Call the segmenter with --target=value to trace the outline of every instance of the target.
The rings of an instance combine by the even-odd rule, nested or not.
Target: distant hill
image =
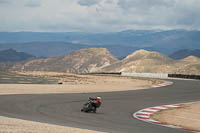
[[[189,74],[200,75],[200,58],[193,56],[189,56],[185,58],[181,60],[180,60],[174,65],[176,69],[176,71],[174,72],[178,73]]]
[[[22,51],[38,57],[47,57],[62,56],[73,51],[78,50],[84,48],[88,48],[88,46],[87,45],[77,44],[77,45],[72,43],[64,42],[42,42],[36,41],[34,42],[25,42],[19,43],[4,43],[0,44],[0,50],[3,50],[11,48],[16,50],[18,51]]]
[[[181,60],[177,61],[172,59],[157,52],[152,52],[144,50],[139,50],[135,52],[128,56],[124,59],[111,65],[106,67],[102,69],[102,71],[109,72],[128,72],[147,73],[171,73],[188,74],[192,74],[199,75],[200,73],[200,58],[192,56],[190,56]]]
[[[189,56],[193,56],[200,57],[200,49],[191,50],[185,49],[181,50],[179,50],[175,52],[168,57],[170,57],[177,60],[183,59]]]
[[[11,49],[7,49],[7,50],[0,51],[0,62],[17,62],[27,60],[33,58],[34,58],[34,56],[23,52],[18,52],[15,50]]]
[[[181,60],[179,61],[181,62],[190,63],[193,62],[191,63],[196,63],[200,62],[200,58],[193,56],[189,56]]]
[[[152,52],[144,50],[139,50],[135,52],[128,56],[124,59],[121,61],[104,68],[103,70],[108,71],[125,72],[131,72],[154,73],[166,72],[167,70],[164,69],[166,67],[176,62],[172,59],[168,58],[168,57],[161,54],[157,52]],[[163,69],[163,70],[157,70],[159,69]]]
[[[15,64],[12,68],[12,70],[17,70],[17,71],[21,70],[26,71],[49,71],[64,72],[81,73],[85,73],[97,71],[104,67],[114,63],[118,61],[115,57],[113,57],[107,49],[103,48],[91,48],[87,49],[82,49],[78,51],[71,52],[71,53],[64,56],[53,57],[44,59],[36,59],[21,63],[19,63]]]

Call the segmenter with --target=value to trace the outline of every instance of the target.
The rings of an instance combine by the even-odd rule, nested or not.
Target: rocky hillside
[[[104,68],[105,71],[112,71],[129,72],[140,72],[151,73],[155,73],[159,72],[161,71],[166,72],[165,68],[169,67],[175,62],[174,60],[167,57],[159,53],[155,52],[151,52],[144,50],[139,50],[135,52],[128,56],[124,59],[121,61]],[[158,70],[159,68],[159,71]],[[163,70],[160,70],[161,69]]]
[[[43,59],[36,59],[21,63],[18,63],[11,68],[11,70],[15,70],[20,71],[18,70],[29,71],[50,71],[63,72],[82,73],[92,72],[97,71],[118,61],[118,60],[109,53],[107,49],[103,48],[90,48],[88,49],[82,49],[78,51],[75,51],[71,53],[64,56],[61,56]]]
[[[10,49],[6,49],[8,50],[4,50],[0,51],[0,62],[15,62],[27,60],[35,57],[31,55],[23,52],[17,52],[16,50]]]
[[[107,49],[103,48],[90,48],[88,49],[82,49],[78,51],[73,52],[64,56],[60,56],[43,59],[34,59],[27,61],[21,62],[14,64],[5,64],[0,66],[5,66],[0,70],[5,69],[10,67],[10,70],[19,71],[41,71],[64,72],[77,73],[100,72],[128,72],[149,73],[168,73],[191,74],[196,74],[200,75],[200,58],[194,56],[190,56],[184,59],[180,60],[174,60],[157,52],[153,52],[144,50],[139,50],[129,55],[125,58],[123,60],[119,60],[114,57],[109,53]]]
[[[189,56],[177,62],[174,66],[176,68],[174,72],[178,73],[191,74],[198,75],[196,74],[200,75],[200,58],[193,56]]]
[[[110,71],[117,72],[129,72],[148,73],[171,73],[190,74],[200,74],[200,60],[198,57],[190,56],[184,59],[177,61],[170,58],[161,54],[156,52],[152,52],[144,50],[139,50],[135,52],[128,56],[124,59],[123,60],[113,64],[104,68],[103,67],[103,71],[110,72]]]

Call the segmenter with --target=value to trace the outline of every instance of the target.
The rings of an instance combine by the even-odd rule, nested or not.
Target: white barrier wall
[[[123,72],[122,71],[121,76],[126,76],[139,77],[143,77],[156,78],[168,78],[168,74],[154,73],[133,73]]]

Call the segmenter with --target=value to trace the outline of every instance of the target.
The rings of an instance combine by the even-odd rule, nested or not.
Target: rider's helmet
[[[96,101],[101,101],[101,97],[98,97],[97,96]]]

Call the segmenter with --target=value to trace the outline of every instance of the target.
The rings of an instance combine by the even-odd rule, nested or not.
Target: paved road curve
[[[133,91],[117,92],[102,93],[80,94],[57,94],[35,95],[20,95],[0,96],[0,115],[17,118],[54,124],[61,125],[71,126],[75,127],[91,129],[101,131],[105,131],[115,133],[184,133],[188,131],[181,131],[183,130],[172,129],[151,124],[140,121],[132,117],[133,113],[141,109],[153,106],[168,104],[173,104],[185,102],[200,101],[200,81],[182,81],[174,81],[174,84],[170,86],[159,88],[150,89]],[[89,96],[102,96],[103,100],[102,108],[98,110],[97,114],[84,113],[80,112],[80,108]]]

